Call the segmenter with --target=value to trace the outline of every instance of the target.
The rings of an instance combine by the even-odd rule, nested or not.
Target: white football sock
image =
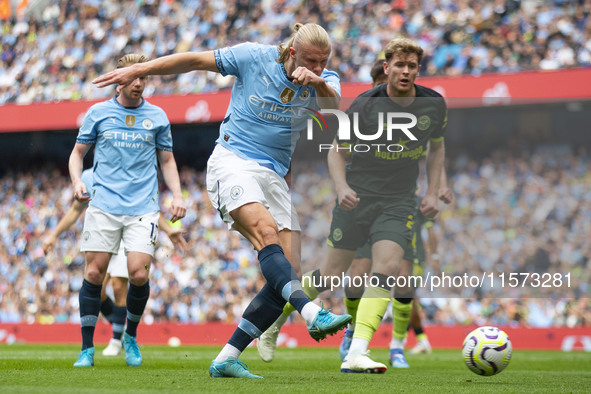
[[[390,349],[404,349],[404,341],[402,340],[397,339],[393,337],[390,343]]]
[[[312,302],[308,302],[303,308],[301,312],[301,316],[303,317],[306,322],[307,325],[310,325],[314,320],[321,309],[320,306],[319,306]]]
[[[215,359],[214,361],[216,362],[220,362],[225,361],[230,357],[234,357],[234,358],[238,359],[242,352],[233,346],[229,344],[226,344]]]
[[[349,355],[354,356],[367,352],[369,344],[369,341],[365,339],[359,338],[353,338],[352,341],[351,346],[348,353],[347,357],[348,359]]]

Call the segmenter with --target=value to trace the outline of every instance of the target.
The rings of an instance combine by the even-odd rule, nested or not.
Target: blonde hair
[[[416,43],[410,39],[402,37],[393,39],[387,44],[385,50],[384,48],[384,53],[386,61],[389,62],[395,54],[402,54],[407,55],[413,53],[418,54],[418,63],[420,64],[422,60],[423,56],[423,49]]]
[[[324,28],[319,25],[312,23],[303,24],[299,23],[296,23],[293,29],[293,33],[286,44],[280,43],[278,47],[281,56],[275,60],[280,63],[284,63],[288,59],[290,54],[289,49],[296,46],[307,43],[319,48],[331,48],[330,37]]]
[[[116,68],[118,69],[121,68],[127,67],[137,63],[141,63],[146,62],[149,60],[146,56],[139,54],[126,54],[118,60]]]

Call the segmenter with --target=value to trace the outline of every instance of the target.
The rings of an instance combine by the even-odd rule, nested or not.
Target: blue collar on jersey
[[[133,110],[138,109],[142,107],[146,101],[142,95],[142,101],[140,105],[136,107],[126,107],[119,103],[117,99],[117,96],[115,96],[114,95],[113,100],[116,104],[117,105],[127,110]]]
[[[291,78],[287,76],[287,73],[283,62],[279,63],[279,64],[282,70],[284,75],[289,82],[293,84],[293,79],[295,78]]]

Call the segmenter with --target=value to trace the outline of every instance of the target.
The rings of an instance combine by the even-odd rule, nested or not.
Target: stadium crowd
[[[587,235],[591,233],[591,195],[587,192],[591,186],[591,154],[583,149],[575,152],[566,146],[559,149],[538,148],[534,152],[517,155],[499,151],[481,162],[460,155],[447,165],[457,203],[442,210],[437,226],[440,236],[440,269],[450,275],[479,275],[483,272],[545,272],[571,274],[571,287],[541,289],[496,287],[482,290],[466,288],[446,293],[426,294],[422,301],[426,324],[468,324],[521,325],[538,327],[557,326],[591,326],[591,240]],[[54,251],[47,258],[40,248],[44,235],[55,226],[72,200],[72,189],[68,177],[47,165],[44,170],[28,173],[7,173],[0,180],[0,322],[39,322],[48,324],[79,321],[78,292],[82,282],[83,254],[78,251],[82,220],[60,237]],[[194,323],[210,321],[237,322],[244,308],[264,282],[257,264],[255,250],[236,233],[229,233],[208,200],[204,184],[204,173],[184,167],[180,175],[188,214],[181,222],[190,248],[183,254],[176,252],[167,237],[161,234],[151,275],[151,295],[144,316],[144,323],[168,321]],[[296,162],[292,171],[293,198],[300,215],[303,231],[303,272],[317,267],[324,254],[334,196],[325,163]],[[323,296],[326,304],[336,310],[343,308],[340,290]],[[167,191],[162,191],[162,206],[166,208],[171,197]]]
[[[98,75],[114,68],[114,61],[121,53],[140,52],[151,58],[177,52],[209,50],[246,41],[276,44],[289,35],[291,26],[296,22],[316,22],[326,27],[333,42],[333,52],[328,68],[337,71],[345,82],[371,82],[370,71],[377,54],[395,33],[405,34],[416,41],[426,50],[421,75],[449,75],[558,69],[591,65],[591,0],[530,1],[504,0],[431,0],[361,1],[345,2],[334,0],[288,1],[250,0],[221,1],[199,0],[128,0],[122,1],[63,0],[56,2],[35,2],[47,7],[0,21],[0,104],[104,98],[111,95],[110,89],[96,89],[90,82]],[[213,73],[191,73],[178,76],[154,77],[144,94],[181,94],[205,92],[228,88],[231,81]]]
[[[287,36],[294,21],[316,22],[326,27],[334,43],[329,68],[338,71],[344,82],[368,82],[375,57],[396,31],[415,39],[426,51],[421,75],[450,75],[558,69],[591,65],[591,0],[531,1],[412,0],[343,2],[334,0],[288,1],[130,0],[64,0],[50,3],[42,10],[0,21],[0,104],[107,98],[113,91],[95,88],[89,81],[114,67],[113,59],[123,52],[141,52],[151,58],[177,52],[208,50],[247,41],[275,44]],[[436,227],[440,236],[441,271],[454,275],[508,272],[570,273],[570,288],[501,288],[498,284],[422,295],[426,322],[433,324],[514,324],[538,326],[591,326],[591,239],[591,194],[591,154],[583,150],[575,151],[566,146],[516,155],[501,150],[480,162],[461,155],[447,166],[457,202],[443,211]],[[44,256],[41,246],[44,235],[55,226],[72,202],[70,179],[50,164],[42,171],[3,174],[0,180],[0,322],[79,322],[78,295],[82,281],[83,255],[78,251],[82,220],[62,236],[51,255]],[[151,276],[152,293],[144,317],[144,322],[173,321],[184,323],[212,321],[238,322],[243,310],[264,282],[256,262],[256,252],[237,233],[229,233],[207,199],[203,173],[184,167],[180,173],[188,211],[182,222],[190,248],[181,255],[165,236],[161,234]],[[294,200],[303,226],[303,272],[318,267],[323,258],[335,196],[324,163],[294,163],[293,177]],[[228,88],[231,81],[213,73],[191,73],[178,76],[154,77],[143,95],[196,93]],[[339,291],[325,296],[326,303],[338,311],[343,308]],[[164,208],[171,196],[162,191]]]

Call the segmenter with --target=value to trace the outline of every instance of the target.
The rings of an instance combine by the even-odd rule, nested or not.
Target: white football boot
[[[278,337],[281,328],[288,318],[282,314],[281,314],[277,320],[258,338],[257,343],[257,350],[261,359],[265,362],[270,362],[274,359],[274,355],[276,350]]]
[[[122,344],[121,340],[116,340],[118,339],[111,338],[111,339],[108,345],[101,353],[105,356],[116,356],[120,354],[122,348]]]
[[[341,372],[346,373],[368,373],[383,374],[387,369],[386,365],[374,361],[369,358],[369,351],[365,352],[354,355],[348,354],[341,366]]]
[[[411,354],[417,354],[424,353],[428,354],[432,352],[432,349],[430,344],[428,340],[425,339],[420,341],[408,352]]]

